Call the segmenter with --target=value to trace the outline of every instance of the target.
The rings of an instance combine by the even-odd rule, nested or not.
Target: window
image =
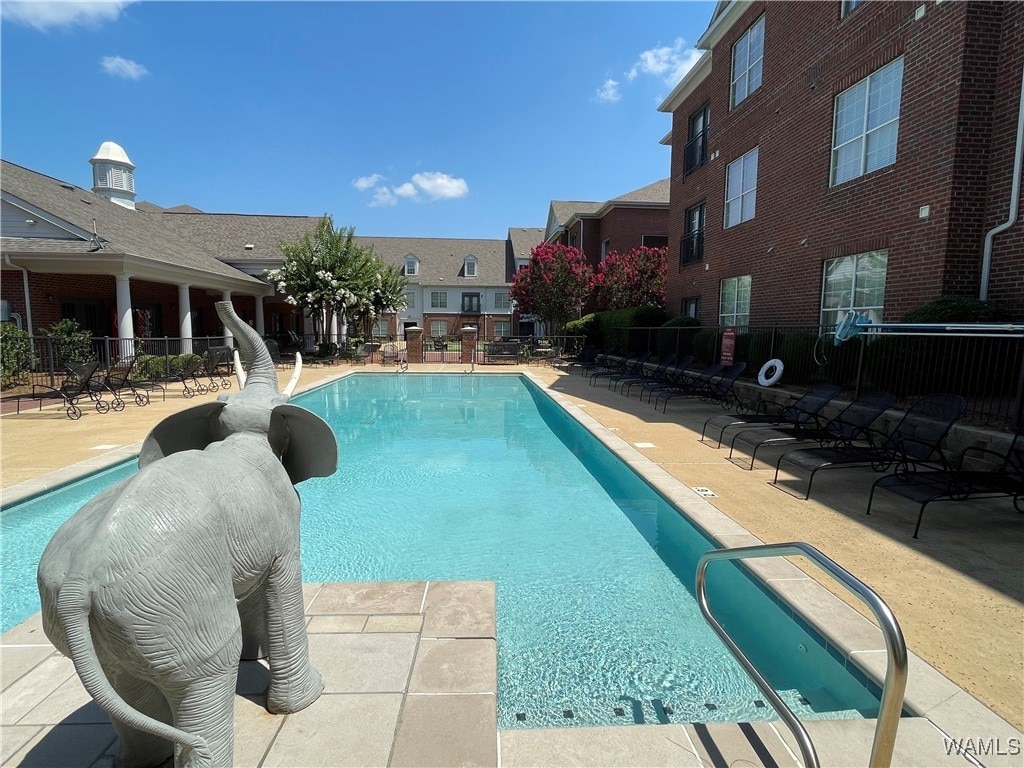
[[[762,76],[762,66],[764,35],[764,16],[761,16],[733,46],[731,104],[734,108],[760,87]]]
[[[606,239],[602,241],[601,248],[600,261],[604,261],[607,257],[609,251],[610,243],[610,239]]]
[[[749,320],[749,312],[751,279],[750,275],[730,278],[721,281],[719,324],[722,326],[746,327]]]
[[[416,305],[415,298],[415,293],[410,292],[405,294],[406,306],[407,309],[415,309]]]
[[[463,293],[461,297],[461,309],[462,313],[479,314],[481,309],[480,293]]]
[[[684,234],[680,242],[680,271],[684,265],[703,260],[703,245],[705,214],[705,205],[703,202],[685,211]]]
[[[404,271],[403,272],[405,276],[418,276],[418,260],[413,256],[409,255],[405,257]]]
[[[372,331],[372,335],[376,337],[384,337],[389,335],[389,324],[387,320],[376,320],[373,325]]]
[[[680,312],[682,316],[699,319],[700,297],[685,297],[681,299]]]
[[[850,14],[859,7],[864,4],[865,0],[842,0],[842,17],[844,18]]]
[[[446,320],[433,320],[431,323],[431,336],[437,338],[447,336],[448,326]]]
[[[822,326],[832,326],[838,323],[846,312],[853,309],[869,317],[872,322],[881,322],[887,266],[887,251],[874,251],[830,260],[824,262],[821,319]]]
[[[729,165],[727,171],[727,181],[725,215],[725,228],[731,227],[755,217],[758,156],[758,148],[756,147]]]
[[[493,335],[496,337],[503,337],[508,338],[511,334],[511,322],[507,320],[494,321],[493,330]]]
[[[834,132],[830,182],[833,186],[894,163],[896,158],[903,65],[904,58],[900,57],[840,94],[835,101]]]
[[[644,247],[653,248],[666,248],[668,244],[668,239],[667,235],[642,235],[641,245]]]
[[[448,305],[447,300],[447,292],[441,291],[431,291],[431,308],[447,308]]]
[[[464,277],[477,277],[477,259],[473,256],[465,258],[464,269]]]
[[[710,123],[710,105],[706,105],[689,117],[689,124],[688,141],[684,149],[684,172],[689,173],[704,164],[707,159],[707,147]]]
[[[500,291],[494,293],[494,305],[495,309],[506,310],[510,309],[511,305],[509,293],[506,291]]]

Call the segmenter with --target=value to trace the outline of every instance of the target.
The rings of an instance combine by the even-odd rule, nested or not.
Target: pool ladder
[[[737,645],[711,612],[706,596],[706,571],[712,561],[800,555],[812,561],[865,603],[873,612],[885,639],[888,660],[869,765],[875,768],[890,766],[902,707],[908,672],[907,650],[901,629],[890,608],[873,590],[814,547],[802,542],[792,542],[713,550],[707,552],[699,559],[696,575],[696,598],[705,619],[765,696],[796,738],[806,768],[819,768],[820,763],[806,728]]]

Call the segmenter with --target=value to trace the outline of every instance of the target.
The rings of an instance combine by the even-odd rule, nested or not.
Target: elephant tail
[[[74,578],[65,582],[60,589],[57,604],[57,613],[66,634],[66,638],[74,666],[87,691],[101,708],[112,718],[138,730],[160,737],[183,746],[182,763],[188,765],[211,765],[212,755],[206,740],[148,716],[130,706],[115,690],[104,673],[97,655],[90,628],[90,601],[88,588],[82,578]]]

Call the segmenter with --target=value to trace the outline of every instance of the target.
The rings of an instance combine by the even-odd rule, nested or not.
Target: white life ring
[[[781,378],[784,368],[782,361],[778,359],[770,359],[761,368],[758,375],[758,381],[761,386],[768,387],[777,383]]]

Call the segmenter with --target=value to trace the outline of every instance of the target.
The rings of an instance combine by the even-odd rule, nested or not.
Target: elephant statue
[[[231,766],[233,758],[234,701],[239,659],[267,655],[269,667],[268,710],[272,713],[294,713],[312,704],[324,690],[321,677],[310,663],[304,617],[300,555],[300,498],[293,484],[313,476],[328,476],[337,469],[337,441],[330,427],[314,413],[287,403],[301,372],[301,358],[297,355],[294,375],[283,393],[279,391],[274,363],[258,333],[238,318],[230,302],[217,302],[217,313],[236,338],[249,367],[246,375],[235,352],[239,392],[171,415],[156,426],[143,442],[137,473],[95,496],[57,530],[40,559],[38,579],[45,633],[58,650],[71,658],[87,692],[110,717],[120,739],[118,765],[157,766],[174,756],[175,767]]]

